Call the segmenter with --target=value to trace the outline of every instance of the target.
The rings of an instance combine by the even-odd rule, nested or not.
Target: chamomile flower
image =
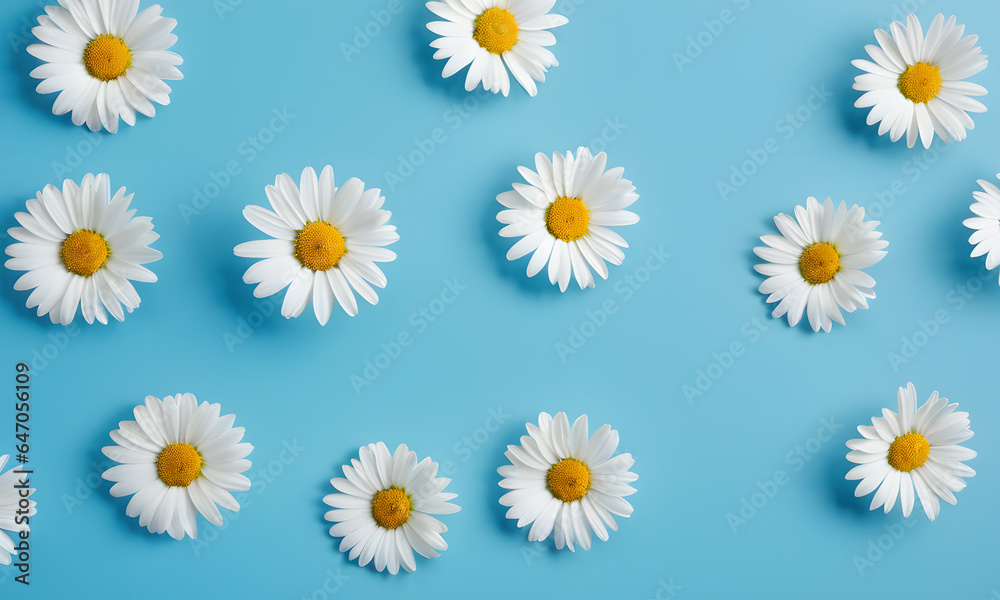
[[[556,0],[446,0],[427,2],[426,7],[444,20],[427,23],[428,30],[440,36],[430,44],[436,50],[434,59],[448,59],[442,74],[444,78],[450,77],[469,64],[465,87],[467,91],[473,91],[481,82],[484,89],[507,96],[511,87],[507,69],[532,97],[538,93],[535,81],[544,82],[547,68],[558,65],[556,58],[546,47],[554,45],[556,41],[549,29],[566,24],[569,20],[561,15],[549,13]]]
[[[72,111],[71,119],[76,126],[86,124],[92,132],[103,128],[112,133],[117,133],[119,117],[130,125],[135,125],[137,112],[152,118],[156,112],[153,102],[167,106],[171,89],[163,80],[182,80],[182,73],[175,67],[183,62],[180,56],[167,50],[178,40],[172,32],[177,20],[162,17],[160,5],[154,5],[137,14],[140,0],[59,0],[59,6],[45,6],[46,15],[38,16],[39,25],[31,31],[42,43],[29,45],[26,51],[46,63],[31,71],[31,77],[44,80],[36,87],[39,94],[59,92],[52,109],[57,116]]]
[[[761,293],[768,295],[767,302],[779,302],[771,316],[777,318],[787,315],[789,326],[796,326],[805,310],[813,330],[830,332],[833,320],[844,325],[841,309],[852,312],[858,308],[868,309],[867,299],[874,298],[875,280],[862,270],[883,259],[887,242],[880,239],[881,233],[875,230],[879,221],[864,221],[864,209],[855,205],[848,209],[843,200],[837,208],[828,197],[822,206],[814,197],[809,197],[805,208],[796,205],[793,217],[782,213],[773,219],[781,235],[765,235],[760,238],[767,246],[754,248],[754,253],[766,262],[754,266],[757,272],[768,277],[758,288]]]
[[[67,325],[73,321],[78,307],[87,323],[108,323],[107,312],[121,322],[124,318],[122,304],[129,313],[139,306],[140,299],[131,281],[156,282],[156,275],[141,265],[159,260],[163,254],[147,246],[158,239],[150,217],[134,217],[136,210],[128,208],[134,194],[126,195],[124,186],[112,196],[108,174],[87,174],[79,186],[71,180],[65,180],[61,190],[50,184],[26,203],[28,212],[19,212],[14,215],[21,226],[9,229],[8,234],[19,242],[6,247],[6,252],[11,258],[4,264],[9,270],[28,271],[15,282],[14,290],[33,290],[25,303],[28,308],[37,308],[37,316],[49,315],[52,322]]]
[[[586,147],[580,147],[575,158],[572,152],[554,153],[551,160],[541,152],[535,155],[536,172],[524,167],[517,168],[528,184],[514,183],[513,190],[497,195],[497,200],[510,210],[503,210],[497,216],[498,221],[507,225],[499,231],[502,237],[522,237],[508,251],[507,258],[512,261],[534,252],[527,266],[528,277],[536,275],[547,263],[550,282],[559,285],[561,291],[565,291],[573,275],[581,289],[596,286],[591,268],[605,280],[609,276],[605,261],[620,266],[625,256],[619,247],[628,248],[626,241],[610,228],[637,223],[640,217],[624,209],[639,198],[631,181],[622,177],[625,169],[618,167],[605,172],[607,157],[603,151],[594,157]]]
[[[566,414],[561,411],[554,418],[544,412],[539,415],[538,425],[526,424],[528,435],[520,437],[520,446],[509,445],[505,455],[512,464],[499,467],[498,473],[505,478],[499,483],[502,488],[511,490],[501,497],[500,504],[509,507],[506,518],[517,519],[517,527],[531,526],[528,535],[529,541],[542,541],[554,532],[555,545],[559,550],[565,546],[574,552],[576,542],[585,550],[589,551],[594,533],[603,541],[608,541],[608,528],[617,532],[617,525],[613,515],[629,518],[634,508],[623,498],[637,491],[628,484],[637,480],[637,475],[629,471],[634,462],[629,453],[613,456],[619,442],[618,432],[605,424],[589,437],[587,415],[582,415],[570,426]]]
[[[134,495],[127,505],[126,514],[130,517],[138,517],[140,525],[157,534],[168,533],[173,539],[182,540],[184,535],[197,538],[197,517],[199,513],[214,525],[221,526],[223,522],[218,506],[237,512],[241,507],[230,492],[249,490],[251,481],[241,474],[252,466],[245,458],[254,448],[251,444],[242,442],[244,427],[234,428],[235,415],[220,416],[220,404],[198,403],[194,395],[187,393],[160,399],[147,395],[145,403],[134,408],[135,421],[122,421],[110,435],[117,445],[105,447],[101,450],[110,459],[121,464],[104,471],[102,478],[116,483],[109,492],[116,497]]]
[[[409,573],[416,569],[413,551],[427,558],[435,558],[448,547],[441,534],[447,531],[447,527],[431,515],[452,514],[461,508],[448,502],[458,495],[443,491],[451,479],[436,476],[439,464],[426,457],[418,463],[416,454],[401,443],[392,455],[383,442],[359,448],[359,459],[351,459],[351,465],[343,465],[344,478],[335,478],[330,481],[337,492],[326,496],[323,501],[334,508],[325,515],[326,520],[335,523],[330,530],[330,536],[341,537],[340,552],[349,552],[349,560],[358,559],[360,567],[373,562],[379,572],[387,569],[392,574],[397,574],[401,565]]]
[[[19,534],[30,530],[30,518],[36,514],[36,502],[29,497],[35,492],[35,488],[14,487],[27,484],[27,476],[21,473],[20,464],[4,473],[3,469],[10,455],[1,455],[0,460],[0,565],[8,565],[12,562],[11,555],[17,555],[16,544],[4,531]]]
[[[986,112],[986,107],[970,97],[986,95],[987,90],[981,86],[964,80],[987,67],[987,58],[976,45],[978,35],[963,36],[965,25],[957,25],[954,15],[947,20],[940,13],[934,18],[925,36],[916,15],[908,14],[906,26],[898,22],[891,23],[891,35],[880,28],[874,32],[879,45],[867,45],[866,50],[874,62],[855,59],[851,64],[867,73],[855,77],[854,89],[865,93],[854,103],[857,108],[871,108],[866,121],[870,126],[879,123],[878,135],[889,133],[891,141],[896,142],[905,134],[908,147],[913,147],[918,136],[926,149],[930,147],[935,133],[946,142],[964,140],[967,129],[974,129],[974,124],[968,113]]]
[[[845,477],[849,480],[860,480],[854,495],[860,497],[876,491],[869,510],[884,507],[884,512],[889,513],[899,496],[904,517],[909,517],[914,503],[914,489],[928,518],[933,521],[940,512],[939,498],[956,505],[954,493],[966,488],[963,478],[975,476],[975,471],[961,462],[977,457],[976,451],[957,445],[973,437],[967,412],[954,412],[959,404],[950,404],[935,391],[920,408],[916,410],[916,392],[913,383],[908,383],[907,387],[898,389],[898,413],[884,408],[882,417],[872,417],[872,426],[859,426],[858,430],[864,438],[848,440],[848,460],[857,464]]]
[[[976,257],[986,254],[986,268],[990,270],[1000,265],[1000,190],[996,185],[984,180],[977,180],[983,191],[972,192],[976,202],[971,205],[971,211],[977,216],[963,220],[965,226],[976,231],[969,237],[969,243],[974,245],[971,256]]]
[[[335,187],[332,166],[326,166],[318,178],[311,166],[304,169],[298,188],[288,174],[280,174],[265,190],[273,211],[256,206],[247,206],[242,214],[253,226],[274,239],[247,242],[234,247],[236,256],[262,259],[248,269],[242,279],[248,284],[258,284],[253,293],[258,298],[267,297],[288,286],[280,312],[286,318],[299,317],[311,299],[319,324],[326,325],[336,302],[351,316],[356,316],[358,309],[355,292],[371,304],[377,304],[379,298],[371,285],[384,289],[387,279],[375,263],[393,261],[397,255],[384,247],[400,239],[394,226],[386,224],[392,213],[381,209],[385,199],[378,188],[364,190],[364,182],[352,177],[340,188]]]

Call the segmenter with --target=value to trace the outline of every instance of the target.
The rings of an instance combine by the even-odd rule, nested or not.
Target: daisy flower
[[[965,226],[976,231],[969,237],[969,243],[975,246],[971,254],[972,258],[986,254],[986,268],[990,270],[1000,265],[1000,224],[1000,190],[996,185],[984,180],[977,180],[983,191],[972,192],[976,202],[970,206],[971,211],[978,216],[963,220]]]
[[[126,515],[139,518],[139,524],[153,533],[167,533],[178,541],[186,535],[197,538],[197,518],[198,512],[214,525],[221,526],[223,521],[217,505],[236,512],[241,507],[230,492],[249,490],[251,481],[242,474],[252,463],[244,458],[254,449],[251,444],[242,442],[244,427],[234,428],[235,415],[220,416],[220,404],[198,403],[194,395],[188,393],[158,398],[147,396],[144,404],[134,408],[135,421],[122,421],[110,435],[117,445],[105,447],[101,450],[110,459],[121,464],[106,470],[101,477],[115,483],[110,491],[115,498],[134,494],[127,506]]]
[[[430,44],[435,49],[434,59],[448,59],[442,74],[446,79],[471,63],[466,79],[465,89],[472,92],[481,82],[484,89],[507,96],[511,87],[507,69],[532,97],[538,93],[535,81],[544,82],[548,66],[559,66],[556,57],[545,47],[555,45],[556,39],[548,29],[569,23],[563,15],[549,14],[556,0],[446,0],[427,2],[428,9],[445,20],[428,22],[427,29],[440,36]]]
[[[909,516],[914,505],[914,488],[928,518],[933,521],[940,512],[939,497],[952,505],[956,504],[954,493],[966,488],[963,478],[975,476],[975,471],[961,462],[977,457],[976,451],[957,445],[973,437],[967,412],[953,412],[958,405],[950,404],[935,391],[923,406],[916,410],[916,394],[914,384],[908,383],[907,387],[898,389],[898,413],[883,408],[883,417],[872,417],[872,426],[859,426],[858,430],[864,438],[848,440],[848,460],[858,465],[846,474],[846,480],[861,480],[855,491],[856,498],[876,491],[869,510],[884,506],[884,513],[889,513],[899,495],[904,518]]]
[[[836,208],[829,197],[822,206],[814,197],[809,197],[805,208],[796,205],[793,217],[782,213],[773,219],[781,235],[765,235],[760,238],[767,246],[754,248],[754,254],[768,262],[754,266],[757,272],[768,277],[759,287],[760,292],[768,295],[767,303],[779,302],[771,316],[777,319],[787,314],[789,326],[796,326],[805,310],[813,330],[830,332],[833,321],[844,324],[841,308],[851,313],[858,308],[868,309],[867,299],[876,298],[873,289],[876,281],[862,270],[878,262],[884,257],[887,244],[876,229],[879,221],[864,221],[864,209],[855,205],[848,210],[844,201]]]
[[[497,200],[510,210],[503,210],[497,216],[498,221],[507,225],[499,231],[502,237],[521,237],[507,253],[507,258],[512,261],[534,252],[527,266],[528,277],[536,275],[547,263],[550,283],[558,283],[561,291],[565,291],[573,274],[581,289],[596,285],[591,268],[605,280],[609,276],[605,261],[619,266],[625,257],[621,249],[629,247],[624,239],[610,228],[639,222],[639,216],[624,209],[639,198],[631,181],[623,178],[624,168],[618,167],[605,172],[607,157],[604,151],[593,157],[587,148],[580,147],[575,158],[572,152],[554,153],[551,160],[541,152],[535,155],[536,172],[524,167],[517,168],[528,184],[514,183],[513,190],[497,195]]]
[[[2,455],[0,459],[0,565],[9,565],[12,561],[11,555],[17,555],[16,544],[4,531],[19,534],[30,530],[30,517],[36,514],[35,501],[30,500],[30,496],[35,492],[35,488],[15,488],[22,480],[20,464],[4,473],[3,469],[10,455]]]
[[[6,252],[11,258],[4,263],[8,269],[27,272],[14,283],[15,291],[33,290],[26,301],[27,308],[37,307],[37,316],[49,315],[52,322],[67,325],[72,322],[79,307],[86,322],[108,323],[106,309],[118,322],[124,319],[122,304],[129,313],[139,306],[141,300],[130,281],[155,282],[157,276],[141,265],[159,260],[163,254],[147,246],[160,237],[153,231],[152,218],[134,216],[137,210],[128,208],[134,194],[126,195],[124,186],[111,196],[110,177],[106,174],[87,174],[79,186],[71,180],[64,180],[62,191],[50,184],[26,203],[27,211],[14,214],[21,227],[10,228],[7,233],[19,242],[6,247]]]
[[[234,248],[236,256],[262,259],[248,269],[242,279],[248,284],[258,284],[253,293],[258,298],[268,297],[288,286],[281,309],[282,317],[299,317],[311,299],[316,317],[321,325],[326,325],[336,302],[352,317],[359,311],[354,291],[372,305],[378,304],[378,297],[371,285],[384,288],[388,280],[375,263],[393,261],[397,254],[383,247],[399,240],[395,226],[386,224],[392,213],[381,209],[385,199],[378,188],[364,190],[364,182],[352,177],[340,188],[335,187],[333,168],[327,165],[318,177],[311,167],[304,168],[298,188],[288,174],[277,175],[275,184],[264,189],[274,211],[256,206],[246,206],[243,216],[260,231],[274,238],[243,243]]]
[[[39,25],[31,31],[43,43],[29,45],[26,51],[46,63],[31,71],[31,77],[44,80],[36,87],[39,94],[60,92],[53,105],[53,113],[59,116],[71,111],[73,125],[84,125],[96,132],[103,128],[112,133],[117,133],[119,117],[131,126],[135,124],[137,112],[152,118],[155,114],[154,102],[167,106],[171,89],[163,80],[182,80],[182,73],[174,66],[182,64],[182,58],[168,49],[178,40],[172,32],[177,20],[162,17],[160,5],[153,5],[137,15],[139,0],[59,0],[60,6],[45,6],[46,15],[38,16]]]
[[[418,463],[416,454],[401,443],[391,455],[383,442],[359,448],[359,459],[351,459],[352,466],[343,465],[344,478],[333,478],[331,483],[338,492],[325,496],[324,503],[335,508],[325,514],[326,520],[335,523],[330,530],[330,536],[343,538],[339,548],[341,552],[349,552],[349,560],[359,559],[359,566],[366,566],[374,559],[375,568],[381,572],[387,568],[391,574],[397,574],[401,565],[408,573],[416,569],[413,550],[427,558],[435,558],[448,547],[441,535],[448,527],[430,515],[452,514],[461,508],[448,502],[458,495],[443,491],[451,479],[436,476],[439,465],[428,457]]]
[[[634,508],[623,498],[637,491],[628,484],[638,479],[637,475],[629,471],[634,462],[630,453],[613,456],[619,442],[618,432],[605,424],[589,438],[587,414],[580,416],[571,427],[564,411],[553,417],[544,412],[539,415],[538,425],[526,424],[528,435],[520,438],[521,446],[509,445],[505,455],[512,464],[499,467],[498,473],[504,477],[499,486],[511,490],[500,498],[500,504],[509,507],[506,518],[517,519],[518,528],[532,524],[528,534],[529,541],[543,541],[554,531],[555,546],[560,549],[567,545],[572,552],[576,542],[585,550],[590,550],[593,532],[604,542],[609,538],[607,528],[617,532],[617,525],[613,516],[629,517]]]
[[[963,36],[965,25],[957,25],[954,15],[946,21],[942,14],[937,14],[924,37],[920,22],[914,14],[908,14],[906,26],[898,22],[891,23],[891,34],[879,29],[874,32],[879,45],[867,45],[866,50],[874,62],[855,59],[851,64],[867,73],[855,77],[854,89],[865,93],[854,103],[857,108],[872,107],[866,120],[869,125],[879,123],[879,136],[889,132],[892,142],[898,141],[905,133],[908,147],[914,147],[918,134],[925,148],[930,148],[935,133],[946,142],[964,140],[967,129],[974,129],[974,123],[967,113],[986,112],[985,106],[969,96],[984,96],[988,91],[981,86],[964,80],[987,67],[987,58],[976,45],[978,35]]]

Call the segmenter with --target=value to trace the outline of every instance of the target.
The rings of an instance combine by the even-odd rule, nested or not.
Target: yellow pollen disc
[[[314,271],[325,271],[335,267],[347,251],[344,237],[335,227],[323,221],[308,222],[303,229],[298,231],[294,245],[294,255],[303,266]]]
[[[942,78],[939,68],[923,61],[907,66],[906,70],[899,76],[897,85],[903,96],[915,103],[925,103],[935,98],[941,88]]]
[[[908,472],[920,467],[928,460],[930,445],[923,435],[911,432],[903,436],[896,437],[890,446],[887,459],[890,466],[897,471]]]
[[[169,487],[187,487],[200,476],[203,463],[201,456],[195,447],[186,443],[171,443],[159,455],[156,462],[157,470],[160,480]]]
[[[132,65],[132,53],[121,37],[108,34],[100,34],[88,43],[83,54],[83,62],[89,74],[95,78],[105,82],[114,80],[125,74]]]
[[[483,48],[494,55],[500,55],[510,50],[517,44],[519,28],[514,16],[509,10],[497,7],[493,7],[486,10],[475,19],[474,25],[473,38]]]
[[[546,476],[547,485],[554,497],[567,503],[582,499],[590,489],[591,477],[588,467],[581,461],[571,458],[561,460],[549,469]]]
[[[568,242],[577,240],[587,235],[589,223],[589,210],[580,197],[559,196],[547,208],[545,214],[546,227],[549,233],[561,240]]]
[[[102,234],[87,229],[77,229],[64,240],[61,247],[60,254],[63,263],[70,272],[85,277],[89,277],[106,264],[110,254],[110,248]]]
[[[408,521],[411,505],[411,501],[404,488],[398,488],[394,485],[389,488],[377,491],[372,500],[372,517],[380,527],[391,530],[401,526]]]
[[[817,285],[829,282],[840,269],[840,255],[832,244],[827,242],[817,242],[805,247],[799,259],[799,270],[804,280],[813,285]]]

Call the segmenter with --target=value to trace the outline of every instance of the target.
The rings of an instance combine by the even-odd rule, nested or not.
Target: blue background
[[[913,598],[996,598],[1000,411],[995,378],[1000,294],[996,277],[968,254],[966,219],[977,180],[996,173],[1000,109],[989,95],[966,141],[926,152],[878,137],[854,103],[852,59],[864,57],[874,29],[914,8],[926,26],[940,9],[956,13],[989,56],[1000,52],[1000,5],[980,1],[684,2],[559,0],[571,23],[556,30],[558,61],[534,99],[515,85],[509,98],[464,92],[464,72],[443,81],[424,24],[434,17],[419,2],[406,1],[384,26],[388,2],[164,0],[165,14],[176,19],[184,80],[172,83],[171,104],[116,135],[94,134],[50,113],[54,95],[38,96],[28,74],[39,62],[22,50],[42,1],[8,0],[0,4],[1,67],[0,223],[5,231],[43,185],[102,171],[136,195],[132,206],[153,218],[164,259],[151,265],[160,282],[138,285],[142,308],[109,326],[54,326],[23,306],[28,294],[11,289],[18,275],[0,268],[1,378],[7,388],[0,411],[0,453],[14,452],[14,366],[32,361],[32,460],[39,512],[32,524],[31,588],[16,584],[12,567],[0,569],[4,597],[199,598],[552,598],[837,598],[891,594]],[[325,329],[310,314],[288,321],[272,313],[282,299],[257,305],[241,275],[252,261],[232,256],[234,245],[260,236],[240,215],[245,204],[266,205],[263,189],[278,174],[327,165],[383,189],[401,237],[378,306],[363,305],[356,319],[336,310]],[[198,542],[148,534],[99,480],[109,433],[143,398],[182,392],[223,405],[254,445],[251,489],[221,529],[201,520]],[[592,290],[566,292],[523,273],[528,259],[507,263],[495,201],[536,153],[563,150],[607,146],[610,166],[624,166],[641,197],[633,207],[643,220],[621,231],[630,243],[625,262]],[[556,551],[505,519],[496,469],[539,411],[590,414],[591,429],[610,422],[636,460],[635,514],[590,551]],[[878,298],[827,335],[770,318],[751,252],[778,212],[789,212],[811,195],[865,205],[889,243],[887,258],[872,268]],[[448,550],[437,560],[419,559],[416,573],[388,576],[346,561],[323,518],[329,481],[363,444],[382,440],[445,463],[463,511],[446,517]],[[895,408],[897,386],[914,381],[921,403],[935,388],[971,413],[977,475],[932,524],[917,505],[910,519],[868,511],[869,497],[855,500],[844,443],[884,407]],[[778,148],[725,200],[716,187],[771,137]],[[1000,72],[993,66],[971,79],[997,92]],[[452,303],[434,302],[454,279],[465,288]],[[391,345],[404,332],[412,342],[403,349]],[[420,318],[420,309],[440,311],[433,322]],[[269,143],[250,153],[251,135]]]

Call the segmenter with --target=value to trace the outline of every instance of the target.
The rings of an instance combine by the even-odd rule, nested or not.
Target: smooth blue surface
[[[1,56],[0,224],[5,231],[42,186],[101,171],[136,195],[132,206],[153,218],[164,260],[151,265],[160,282],[140,285],[141,309],[110,326],[53,326],[23,307],[28,294],[11,289],[17,275],[1,268],[0,454],[14,451],[14,365],[33,360],[32,465],[39,512],[32,524],[31,588],[13,582],[14,569],[0,568],[3,598],[668,598],[995,598],[997,593],[998,408],[996,378],[999,291],[995,272],[979,277],[983,259],[970,259],[964,220],[978,179],[996,173],[1000,109],[990,95],[967,140],[933,153],[878,137],[854,104],[852,58],[862,58],[874,30],[913,4],[926,27],[941,4],[858,0],[829,3],[751,0],[698,2],[560,0],[571,22],[556,31],[558,60],[535,99],[515,88],[507,98],[465,93],[461,75],[442,81],[424,25],[433,15],[410,0],[350,62],[343,50],[388,2],[246,0],[220,17],[209,1],[164,0],[164,13],[179,20],[175,50],[186,59],[169,105],[116,135],[92,134],[49,112],[55,96],[38,96],[27,73],[38,64],[16,37],[41,12],[37,0],[5,0],[0,6]],[[380,302],[351,319],[337,309],[325,329],[308,312],[296,320],[260,316],[232,246],[259,235],[239,214],[246,204],[266,204],[263,189],[277,174],[330,163],[341,182],[352,175],[383,189],[401,237]],[[254,445],[251,489],[220,531],[201,519],[198,542],[147,534],[98,478],[109,433],[144,397],[185,391],[224,406]],[[565,292],[524,274],[527,261],[506,262],[495,200],[537,152],[562,151],[597,142],[637,185],[640,223],[622,230],[630,244],[625,263],[592,290]],[[540,410],[612,424],[636,459],[635,512],[607,542],[573,554],[534,542],[503,517],[496,467]],[[771,217],[804,202],[808,194],[860,203],[879,219],[890,253],[872,269],[878,298],[827,335],[771,319],[752,266],[759,235],[775,233]],[[462,512],[446,517],[448,549],[439,560],[418,559],[417,572],[393,577],[348,562],[323,519],[328,482],[363,444],[381,440],[448,464]],[[898,505],[890,515],[867,512],[870,497],[855,500],[844,443],[884,407],[895,408],[897,387],[913,380],[922,402],[935,388],[971,413],[977,475],[932,524],[918,506],[903,528]],[[972,0],[946,3],[990,55],[1000,54],[1000,5]],[[771,137],[780,148],[725,202],[716,185]],[[385,176],[439,127],[447,139],[394,189]],[[351,381],[403,332],[413,340],[358,394]],[[247,138],[270,126],[276,110],[295,116],[251,162]],[[455,279],[466,289],[432,323],[419,316]],[[762,488],[775,492],[735,534],[728,520]],[[240,170],[210,203],[193,204],[231,160]],[[574,353],[560,356],[558,347],[581,328],[591,336]],[[720,377],[689,403],[682,387],[698,385],[700,372]],[[923,345],[913,357],[893,366],[888,353],[902,354],[903,337]],[[1000,90],[996,64],[972,80]],[[659,248],[672,255],[658,271],[643,272]],[[702,52],[679,72],[673,53]],[[231,342],[247,319],[257,325],[241,344]],[[833,95],[802,110],[814,89]],[[832,440],[810,439],[831,422]]]

